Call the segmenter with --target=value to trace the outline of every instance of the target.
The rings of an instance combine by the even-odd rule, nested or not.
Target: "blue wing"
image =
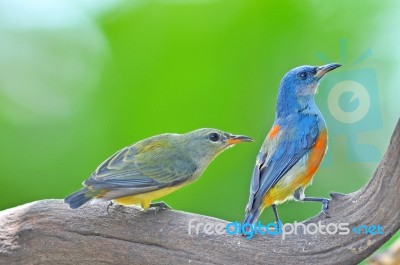
[[[279,120],[275,122],[281,128],[278,134],[272,139],[266,139],[258,155],[252,178],[250,189],[250,195],[248,204],[246,208],[246,212],[254,212],[258,210],[261,205],[264,196],[303,156],[309,152],[314,145],[319,134],[319,119],[318,115],[301,115],[295,120],[288,121],[284,124],[279,124]]]

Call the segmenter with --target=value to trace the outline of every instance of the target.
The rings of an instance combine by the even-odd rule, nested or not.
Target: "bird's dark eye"
[[[213,142],[215,142],[219,140],[219,135],[216,133],[211,133],[209,136],[209,140]]]
[[[307,77],[307,72],[303,71],[305,72],[301,72],[299,75],[300,79],[305,80]]]

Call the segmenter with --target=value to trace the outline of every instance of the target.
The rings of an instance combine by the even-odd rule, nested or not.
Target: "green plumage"
[[[184,134],[163,134],[146,139],[124,148],[113,155],[101,164],[91,176],[84,182],[85,188],[67,197],[64,201],[69,204],[71,208],[76,208],[80,206],[93,198],[103,201],[110,200],[133,195],[146,193],[169,187],[173,187],[185,183],[189,183],[197,179],[204,171],[214,158],[224,150],[236,143],[246,141],[251,141],[251,138],[244,136],[237,136],[215,129],[200,129]]]

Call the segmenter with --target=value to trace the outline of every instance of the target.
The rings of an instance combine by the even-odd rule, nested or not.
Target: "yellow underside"
[[[300,187],[305,188],[311,183],[312,177],[313,176],[307,176],[299,175],[294,178],[290,185],[285,186],[277,185],[269,190],[263,200],[263,209],[267,208],[268,207],[273,204],[279,204],[284,202],[287,200],[292,198],[295,191]]]
[[[311,183],[312,178],[316,172],[325,154],[327,146],[327,134],[326,130],[323,130],[317,140],[314,147],[310,153],[307,160],[305,164],[305,169],[299,172],[291,179],[289,183],[283,183],[283,181],[279,182],[266,193],[263,199],[262,210],[274,204],[282,203],[287,200],[292,198],[295,191],[300,187],[305,188]]]
[[[171,187],[170,187],[157,190],[150,192],[139,194],[128,196],[123,197],[115,199],[113,201],[121,205],[140,205],[143,209],[147,209],[149,208],[152,201],[167,195],[182,187],[182,185]]]

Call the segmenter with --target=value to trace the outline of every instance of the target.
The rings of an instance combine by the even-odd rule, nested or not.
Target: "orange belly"
[[[296,190],[301,187],[304,188],[308,186],[311,182],[312,178],[316,172],[326,152],[327,146],[327,131],[323,130],[318,137],[314,146],[308,155],[308,158],[303,168],[299,169],[297,173],[293,177],[287,176],[282,177],[282,179],[266,193],[263,199],[263,209],[268,207],[273,204],[277,204],[282,203],[288,199],[292,198],[293,195]],[[299,165],[295,165],[295,167],[300,167]],[[289,177],[289,179],[285,179],[285,177]]]

